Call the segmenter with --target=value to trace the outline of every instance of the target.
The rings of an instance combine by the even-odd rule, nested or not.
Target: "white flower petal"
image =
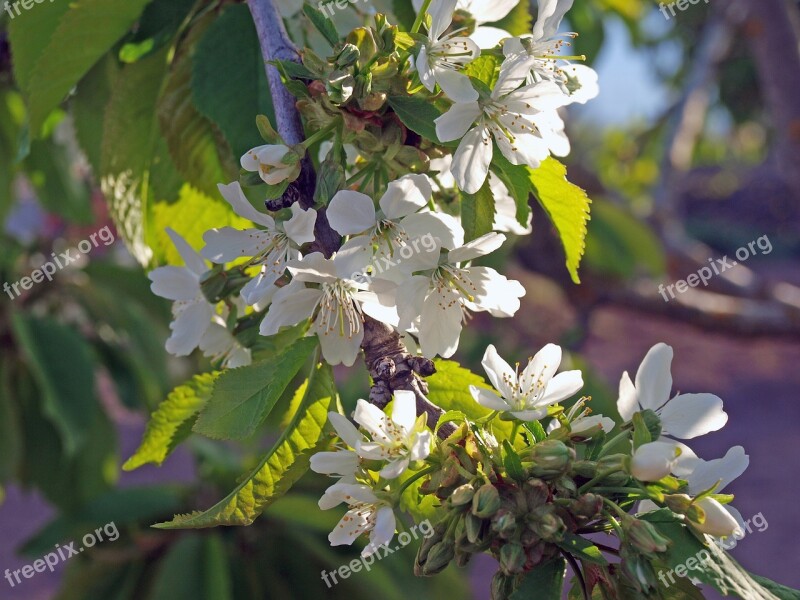
[[[465,103],[478,101],[479,95],[472,85],[471,80],[463,73],[446,68],[440,68],[435,70],[435,77],[446,96],[452,100],[459,103]]]
[[[394,400],[392,412],[392,421],[406,433],[411,432],[417,419],[416,406],[416,397],[414,393],[410,391],[399,390],[394,393]]]
[[[683,439],[691,439],[720,429],[727,423],[728,415],[724,412],[722,400],[715,395],[704,394],[682,394],[669,401],[659,413],[664,433]]]
[[[514,388],[517,382],[517,374],[505,360],[498,353],[494,345],[489,345],[484,354],[482,361],[482,365],[493,387],[500,392],[503,398],[512,398],[514,394]],[[479,403],[483,404],[475,395],[473,391],[473,396]],[[499,408],[493,408],[493,410],[506,410]]]
[[[319,452],[313,455],[310,460],[310,467],[314,472],[322,474],[343,476],[352,475],[357,469],[359,462],[357,454],[352,451],[337,451],[335,452]]]
[[[176,248],[178,252],[184,261],[186,267],[196,274],[202,276],[209,270],[207,263],[203,259],[178,233],[167,226],[166,231]]]
[[[480,388],[475,386],[470,386],[470,391],[475,401],[482,406],[491,410],[508,412],[512,408],[508,403],[493,392],[484,388]]]
[[[390,462],[383,467],[379,473],[380,476],[386,479],[395,479],[404,473],[408,468],[410,461],[409,457],[406,456]]]
[[[631,474],[640,481],[647,482],[658,481],[670,474],[678,454],[677,445],[672,442],[657,441],[641,445],[635,452],[631,459]]]
[[[355,449],[358,443],[362,441],[364,437],[353,424],[344,416],[335,412],[329,412],[328,416],[331,423],[340,439],[351,448]]]
[[[255,223],[263,226],[271,230],[275,230],[275,223],[272,217],[256,210],[246,197],[239,182],[234,182],[228,185],[219,184],[218,188],[220,192],[225,199],[231,206],[236,214]],[[256,167],[253,171],[259,170],[257,165]]]
[[[491,49],[496,47],[505,39],[512,37],[510,33],[500,28],[485,26],[478,26],[470,38],[482,49]]]
[[[172,334],[166,343],[166,351],[175,356],[189,356],[198,346],[206,330],[210,327],[213,314],[213,308],[205,301],[197,301],[186,306],[179,312],[170,326]]]
[[[426,206],[433,194],[431,182],[427,175],[410,174],[388,184],[386,192],[379,202],[380,207],[387,219],[396,220],[414,213]]]
[[[348,190],[344,190],[337,193],[331,201],[328,208],[327,215],[331,227],[341,235],[355,235],[371,229],[376,225],[376,215],[375,208],[372,198],[362,193]]]
[[[638,397],[636,389],[627,371],[622,374],[619,386],[619,393],[617,403],[617,409],[623,421],[630,421],[635,413],[639,410]]]
[[[643,360],[637,372],[635,383],[639,403],[643,409],[656,410],[665,404],[670,396],[672,386],[671,365],[673,357],[673,351],[671,347],[660,342],[651,348]]]
[[[456,140],[464,137],[482,113],[480,106],[477,102],[467,102],[465,103],[457,103],[452,106],[448,112],[443,114],[435,120],[436,130],[437,136],[441,142],[447,142]]]
[[[201,292],[198,277],[195,273],[184,267],[168,266],[155,269],[148,274],[148,278],[152,281],[151,288],[152,292],[156,295],[163,298],[174,301],[190,301],[196,299]]]
[[[463,138],[453,158],[452,173],[460,189],[467,193],[473,194],[478,192],[485,182],[489,172],[489,166],[492,160],[494,150],[488,130],[484,126],[480,125],[467,133]]]
[[[303,210],[297,202],[291,206],[292,218],[288,221],[284,223],[284,230],[289,238],[297,244],[302,245],[311,242],[315,240],[314,230],[318,213],[313,209]]]
[[[319,289],[305,288],[303,284],[293,282],[279,290],[275,295],[273,302],[260,326],[260,334],[264,336],[275,335],[282,327],[295,325],[310,317],[323,294]]]
[[[378,509],[375,520],[375,524],[370,536],[370,544],[362,551],[361,556],[366,557],[378,551],[379,548],[391,542],[394,536],[396,528],[396,521],[394,513],[391,507],[384,506]]]
[[[580,390],[584,384],[581,371],[575,370],[571,371],[566,371],[558,374],[547,383],[545,393],[541,400],[542,404],[553,404],[569,398]]]
[[[719,482],[717,493],[725,489],[730,483],[743,474],[749,465],[750,460],[743,447],[735,446],[729,450],[723,458],[707,461],[701,461],[690,474],[684,477],[688,482],[688,490],[690,494],[698,494],[710,488]]]

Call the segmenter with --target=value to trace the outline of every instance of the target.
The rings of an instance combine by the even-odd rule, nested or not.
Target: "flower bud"
[[[516,529],[516,519],[513,513],[502,507],[493,517],[491,523],[491,529],[501,537],[507,538],[512,536]]]
[[[491,484],[487,483],[480,488],[472,499],[472,513],[479,518],[491,518],[500,508],[501,502],[498,490]]]
[[[584,460],[574,461],[571,472],[576,476],[590,479],[594,478],[598,472],[598,464],[593,461]]]
[[[524,569],[527,558],[525,550],[521,544],[514,542],[503,544],[500,550],[500,555],[499,559],[501,572],[510,575],[521,573]]]
[[[697,506],[705,513],[705,520],[701,523],[691,521],[693,527],[700,532],[705,533],[714,537],[726,537],[734,535],[741,536],[743,533],[739,524],[730,512],[721,504],[716,500],[710,497],[706,497],[697,502]]]
[[[465,484],[456,488],[450,497],[449,502],[451,506],[461,506],[471,502],[475,494],[475,488],[470,484]]]
[[[556,477],[566,472],[575,456],[574,450],[571,449],[562,442],[554,440],[547,440],[538,443],[531,448],[531,452],[530,459],[534,464],[531,472],[534,476],[546,478],[551,477]]]
[[[422,574],[425,576],[430,576],[438,574],[446,568],[455,556],[455,551],[453,542],[449,540],[444,540],[432,546],[422,567]]]
[[[622,575],[635,589],[647,595],[657,588],[658,584],[655,572],[649,560],[636,552],[624,547],[622,547],[620,554],[622,561],[620,564]]]
[[[555,490],[558,496],[562,498],[569,498],[577,496],[577,486],[573,480],[567,477],[562,477],[555,481]]]
[[[388,97],[385,92],[373,92],[363,97],[359,97],[358,102],[360,108],[365,111],[371,112],[375,112],[381,109],[386,103]]]
[[[655,554],[665,552],[670,544],[669,540],[660,534],[651,523],[637,519],[631,518],[624,521],[622,525],[624,531],[626,535],[626,541],[632,545],[636,550],[649,557],[653,557]]]
[[[640,446],[634,453],[631,459],[630,470],[631,475],[639,481],[650,482],[658,481],[671,474],[679,453],[678,447],[674,443],[662,442],[652,442]]]
[[[327,203],[335,194],[346,186],[346,179],[345,172],[341,164],[330,158],[323,161],[320,166],[318,176],[318,183],[314,195],[315,202],[319,204]]]
[[[657,440],[661,437],[662,431],[662,426],[660,417],[653,410],[647,409],[640,413],[652,440]]]
[[[506,575],[501,571],[497,571],[492,579],[490,588],[491,592],[491,600],[508,600],[514,589],[514,577],[510,577]]]
[[[554,505],[546,505],[533,510],[528,516],[528,523],[530,528],[542,539],[546,541],[557,541],[561,540],[566,530],[565,522],[556,514]]]
[[[690,509],[693,503],[693,499],[686,494],[674,494],[672,495],[668,495],[664,497],[664,501],[669,509],[678,514],[686,514]]]
[[[464,519],[467,539],[471,544],[475,544],[480,538],[483,525],[483,521],[471,513],[467,513]]]
[[[579,496],[570,506],[570,510],[574,516],[580,519],[591,520],[598,517],[602,513],[603,505],[603,500],[602,496],[596,494],[589,493]]]
[[[531,478],[523,484],[523,488],[528,510],[530,511],[543,505],[546,503],[550,496],[550,490],[546,483],[540,479],[535,478]]]
[[[356,98],[360,99],[369,96],[372,92],[372,88],[373,78],[370,72],[358,74],[355,79],[355,87],[354,94]]]
[[[331,101],[335,104],[344,104],[352,97],[354,90],[355,82],[354,78],[349,72],[339,70],[332,73],[326,86],[326,90]]]
[[[337,69],[346,69],[356,63],[360,57],[361,54],[359,49],[356,45],[348,43],[343,46],[342,50],[338,53],[334,59],[334,63]]]

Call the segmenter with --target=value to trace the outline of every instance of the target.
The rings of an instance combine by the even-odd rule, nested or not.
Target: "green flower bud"
[[[655,572],[649,560],[634,551],[623,547],[620,552],[622,560],[620,564],[622,574],[624,579],[640,592],[648,596],[657,589],[658,584]]]
[[[577,477],[582,477],[590,480],[596,476],[598,472],[598,465],[595,461],[582,460],[573,462],[571,473]]]
[[[497,571],[492,579],[490,588],[491,592],[491,600],[507,600],[514,591],[514,582],[515,578],[507,576],[501,571]]]
[[[546,541],[558,541],[562,539],[567,528],[563,520],[556,513],[554,505],[548,505],[537,508],[528,515],[528,525],[539,537]]]
[[[558,496],[564,498],[569,498],[577,496],[577,486],[573,480],[567,477],[562,477],[555,481],[555,490]]]
[[[521,544],[515,542],[511,542],[503,545],[500,550],[500,555],[499,559],[501,571],[509,576],[523,572],[527,560],[527,556],[525,550]]]
[[[685,494],[675,494],[671,495],[667,495],[663,498],[665,503],[669,509],[678,514],[686,514],[690,509],[693,504],[693,499],[689,496]]]
[[[512,536],[517,528],[515,515],[503,507],[492,517],[491,525],[491,529],[501,537],[507,538]]]
[[[474,553],[464,549],[456,548],[455,555],[455,562],[458,567],[465,567],[470,561],[474,555]]]
[[[355,79],[355,86],[354,93],[355,97],[360,99],[366,97],[372,93],[372,74],[368,72],[358,74]]]
[[[477,491],[472,500],[472,514],[480,518],[490,518],[500,509],[501,502],[498,490],[494,485],[487,483]]]
[[[337,69],[347,69],[357,62],[361,55],[359,48],[355,44],[348,43],[343,46],[341,51],[337,54],[333,60],[334,64]]]
[[[579,496],[570,506],[570,510],[577,519],[590,520],[597,518],[602,512],[603,504],[603,500],[602,496],[596,494],[589,493]]]
[[[626,536],[626,541],[637,550],[641,553],[652,558],[658,553],[664,553],[670,544],[670,541],[659,533],[651,523],[637,519],[632,518],[624,520],[622,526]]]
[[[551,440],[547,440],[538,443],[531,448],[530,460],[534,463],[531,473],[536,477],[553,478],[561,475],[568,470],[572,461],[575,457],[575,452],[561,441]]]
[[[372,112],[379,111],[386,103],[388,97],[385,92],[373,92],[363,97],[359,97],[358,102],[360,108],[365,111]]]
[[[422,574],[425,576],[430,576],[438,574],[446,568],[455,556],[454,544],[449,540],[444,540],[432,546],[422,567]]]
[[[657,440],[661,437],[662,429],[661,419],[653,410],[647,409],[640,413],[646,427],[650,434],[652,440]]]
[[[468,541],[472,544],[477,543],[481,536],[481,531],[483,527],[483,521],[471,513],[468,513],[464,518],[467,537]]]
[[[527,505],[529,511],[544,505],[550,497],[550,489],[542,479],[532,478],[523,483],[523,490]]]
[[[341,164],[331,158],[323,161],[320,166],[318,174],[317,185],[314,195],[315,204],[326,204],[333,198],[335,194],[346,186],[346,178],[344,169]]]
[[[471,502],[475,494],[475,490],[472,484],[465,484],[456,488],[450,497],[449,502],[451,506],[460,506],[465,505]]]

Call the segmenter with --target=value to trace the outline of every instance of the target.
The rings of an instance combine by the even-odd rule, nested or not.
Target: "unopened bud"
[[[528,517],[529,527],[542,539],[548,541],[558,541],[562,539],[567,527],[564,522],[556,513],[554,505],[546,505],[531,512]]]
[[[652,558],[655,554],[665,552],[671,542],[659,533],[651,523],[637,519],[632,518],[630,519],[625,519],[622,525],[624,531],[626,535],[626,540],[641,553]]]
[[[501,537],[507,538],[513,535],[517,527],[515,515],[506,509],[502,508],[493,516],[491,523],[491,529]]]
[[[538,443],[531,448],[531,454],[530,459],[534,464],[531,472],[535,477],[551,478],[559,476],[566,472],[575,456],[574,450],[573,450],[560,441],[554,440],[547,440]]]
[[[337,69],[346,69],[356,63],[360,57],[361,53],[358,47],[353,44],[348,43],[343,46],[342,50],[338,53],[334,59],[334,63]]]
[[[487,483],[480,488],[472,499],[472,513],[479,518],[490,518],[499,510],[501,503],[499,493],[496,487]]]
[[[710,497],[706,497],[697,502],[697,506],[706,514],[703,523],[692,522],[693,527],[700,532],[705,533],[714,537],[726,537],[734,535],[741,536],[743,532],[739,524],[730,512],[721,504],[716,500]],[[687,513],[687,517],[692,518]]]
[[[671,495],[664,496],[664,501],[669,509],[678,514],[686,514],[692,505],[693,499],[686,494],[675,494]]]
[[[464,518],[467,537],[468,541],[472,544],[477,543],[480,538],[484,521],[477,517],[471,513],[468,513]]]
[[[675,443],[657,441],[645,444],[636,449],[631,459],[630,466],[630,472],[632,476],[640,481],[649,482],[659,481],[672,473],[679,451]]]
[[[587,520],[591,520],[597,517],[602,513],[603,505],[603,500],[602,496],[596,494],[588,493],[580,496],[571,504],[570,509],[573,515],[578,518]]]
[[[501,571],[497,571],[492,579],[490,588],[491,592],[491,600],[508,600],[514,589],[514,577],[510,577],[506,575]]]
[[[432,547],[429,552],[422,568],[422,572],[424,576],[431,576],[439,573],[445,569],[453,559],[455,555],[455,551],[453,542],[449,540],[443,540]]]
[[[471,502],[475,494],[475,490],[472,484],[464,484],[455,489],[448,502],[453,506],[461,506]]]
[[[505,574],[510,575],[521,573],[524,569],[527,558],[525,550],[521,544],[515,542],[511,542],[503,545],[500,550],[500,568]]]
[[[523,483],[523,489],[527,505],[529,511],[546,504],[550,496],[550,489],[542,479],[532,478]]]
[[[355,83],[354,96],[358,99],[364,98],[368,96],[372,93],[372,74],[368,72],[358,74],[355,79]]]

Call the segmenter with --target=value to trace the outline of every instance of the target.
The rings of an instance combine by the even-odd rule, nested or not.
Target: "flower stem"
[[[579,488],[578,493],[580,494],[584,493],[589,489],[596,483],[615,473],[621,470],[617,468],[612,468],[614,469],[609,469],[600,473],[588,482],[584,484]]]
[[[617,443],[623,439],[625,439],[631,434],[631,430],[626,430],[621,432],[614,437],[605,444],[598,457],[601,458],[607,454]]]
[[[423,4],[411,29],[411,33],[415,33],[419,32],[419,31],[432,1],[433,0],[425,0]]]
[[[301,144],[306,150],[312,146],[317,142],[327,137],[329,133],[335,129],[338,125],[338,121],[334,121],[327,126],[311,135],[310,137]]]
[[[397,492],[397,497],[400,498],[405,491],[409,487],[418,480],[438,470],[439,466],[432,466],[416,473],[411,477],[404,482]]]

